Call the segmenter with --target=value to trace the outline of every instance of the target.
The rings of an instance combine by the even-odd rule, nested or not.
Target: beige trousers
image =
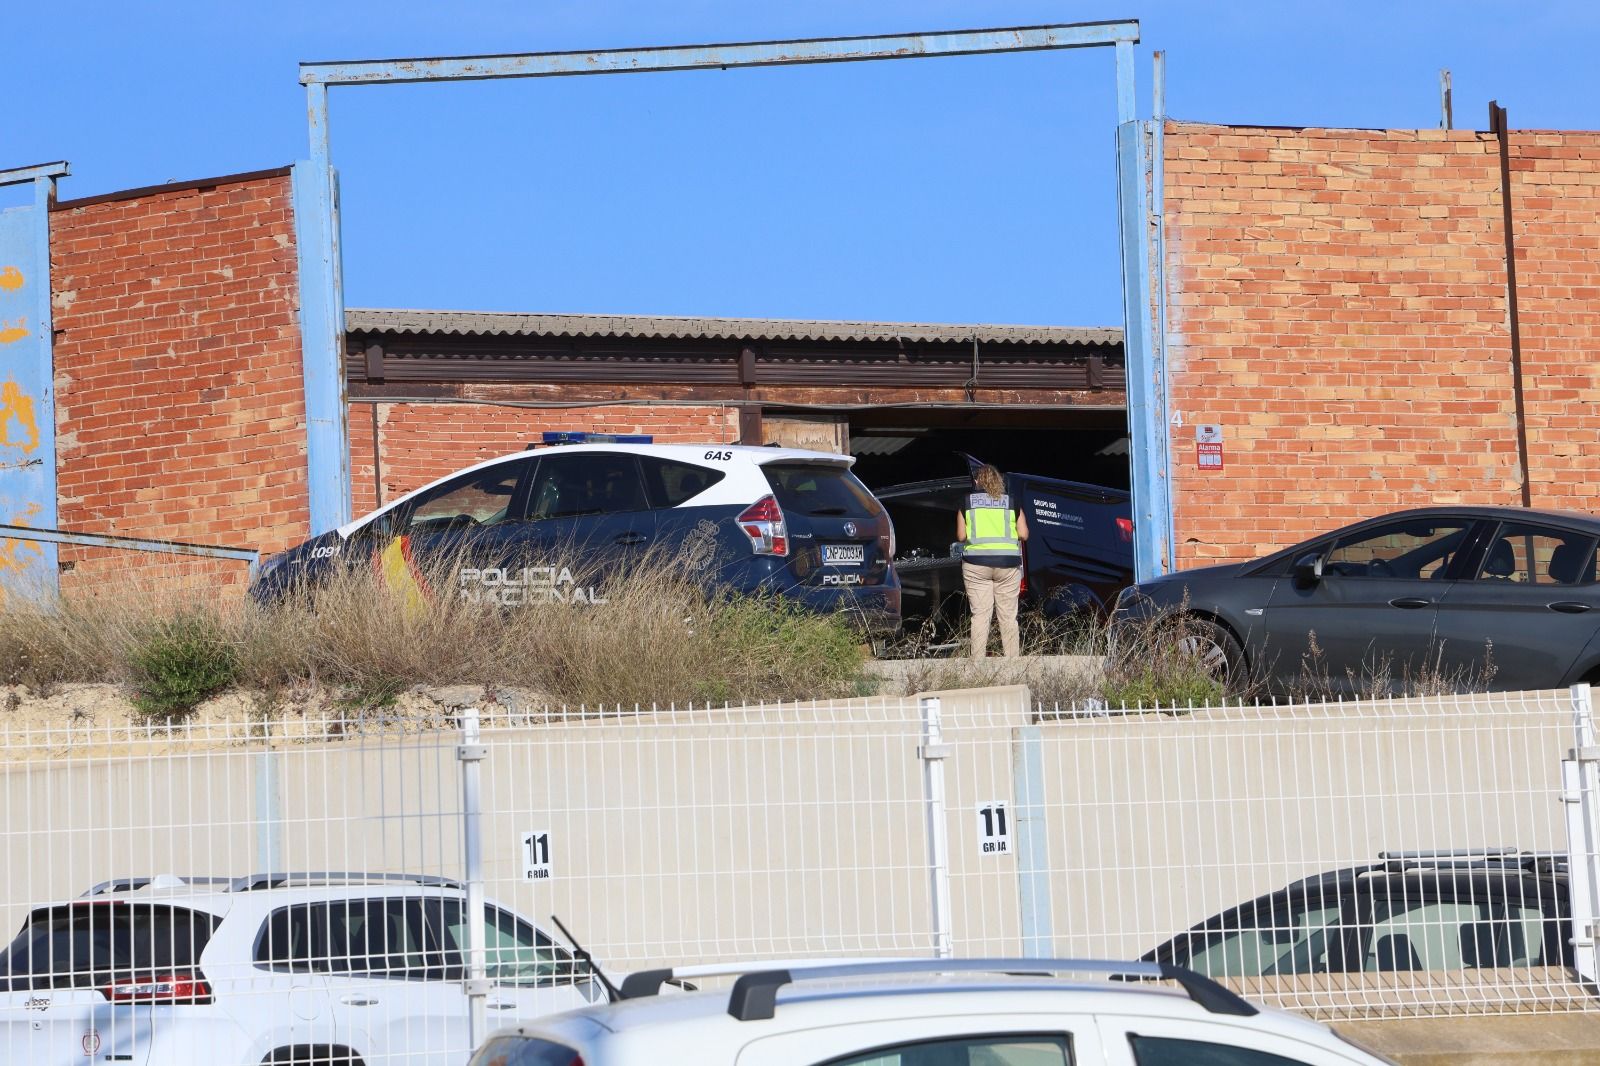
[[[972,657],[979,658],[986,656],[990,628],[991,616],[998,614],[1000,634],[1004,656],[1015,657],[1020,653],[1019,629],[1017,619],[1021,574],[1021,567],[996,568],[963,562],[961,569],[971,611],[971,637]]]

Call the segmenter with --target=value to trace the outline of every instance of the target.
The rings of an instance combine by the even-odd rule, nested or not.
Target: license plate
[[[846,544],[842,545],[823,545],[823,563],[827,565],[850,564],[861,565],[864,561],[865,545],[857,544]]]

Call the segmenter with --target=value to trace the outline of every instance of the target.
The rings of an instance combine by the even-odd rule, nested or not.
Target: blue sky
[[[1057,53],[758,70],[333,90],[333,152],[343,185],[347,303],[364,306],[1103,325],[1121,322],[1112,153],[1113,65],[1109,49]],[[1431,128],[1439,123],[1437,70],[1452,69],[1457,126],[1483,128],[1490,97],[1508,106],[1514,128],[1595,128],[1600,121],[1591,60],[1600,43],[1600,4],[1187,2],[880,2],[736,3],[731,0],[405,3],[401,0],[280,0],[272,4],[97,2],[13,6],[0,17],[5,54],[0,167],[68,158],[67,197],[288,164],[308,153],[297,61],[600,48],[932,30],[1139,18],[1140,111],[1148,114],[1150,52],[1167,51],[1169,110],[1173,117],[1244,124]]]

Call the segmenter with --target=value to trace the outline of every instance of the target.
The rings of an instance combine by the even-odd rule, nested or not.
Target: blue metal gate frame
[[[1136,121],[1134,46],[1140,40],[1137,20],[891,35],[506,55],[301,63],[299,80],[306,88],[311,157],[302,198],[298,166],[296,208],[322,212],[314,233],[308,222],[299,236],[317,240],[314,248],[302,243],[302,286],[314,281],[323,291],[304,294],[308,413],[314,532],[347,521],[350,495],[343,390],[343,308],[339,272],[336,176],[332,167],[328,90],[340,86],[654,72],[921,58],[1111,46],[1115,52],[1119,210],[1124,288],[1124,336],[1135,507],[1135,563],[1141,580],[1166,571],[1170,565],[1171,511],[1168,489],[1168,437],[1162,345],[1151,337],[1156,298],[1152,286],[1151,250],[1161,248],[1159,217],[1152,213],[1152,154],[1156,123]],[[338,506],[324,494],[337,485]]]
[[[57,516],[53,335],[50,268],[49,216],[58,178],[70,172],[65,161],[0,171],[0,186],[33,185],[33,203],[0,211],[0,524],[53,529]],[[28,597],[50,596],[57,589],[57,556],[54,544],[0,536],[0,603],[13,594]]]

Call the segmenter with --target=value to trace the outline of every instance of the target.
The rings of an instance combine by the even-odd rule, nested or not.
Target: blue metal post
[[[1124,299],[1124,343],[1134,517],[1134,561],[1137,580],[1144,581],[1170,570],[1170,501],[1167,456],[1168,428],[1165,411],[1165,374],[1150,336],[1154,308],[1151,275],[1152,230],[1149,207],[1151,123],[1123,122],[1117,129],[1119,203]]]
[[[1138,40],[1136,35],[1131,39],[1119,39],[1115,46],[1116,72],[1116,88],[1118,119],[1118,125],[1136,119],[1136,84],[1133,45]]]
[[[0,185],[33,184],[34,203],[0,211],[0,524],[53,528],[57,520],[52,304],[51,299],[49,213],[57,178],[70,172],[65,162],[0,171]],[[0,603],[10,595],[48,599],[58,588],[57,552],[54,544],[17,538],[0,538]]]
[[[311,534],[319,534],[351,520],[351,498],[345,373],[343,368],[344,322],[336,179],[329,161],[327,93],[323,84],[307,84],[311,159],[294,164],[292,175],[300,297],[300,319],[307,434],[307,458]]]
[[[1164,129],[1166,120],[1165,53],[1157,50],[1153,57],[1153,131],[1149,141],[1151,157],[1151,224],[1153,228],[1152,283],[1154,287],[1155,321],[1152,331],[1152,360],[1155,373],[1160,382],[1159,408],[1161,431],[1156,442],[1159,447],[1157,462],[1162,474],[1163,491],[1159,497],[1164,514],[1157,516],[1158,530],[1166,539],[1165,560],[1168,571],[1175,566],[1176,535],[1171,483],[1173,470],[1172,437],[1174,430],[1168,355],[1168,300],[1164,181]]]
[[[1055,954],[1053,937],[1051,875],[1049,862],[1041,729],[1037,726],[1026,726],[1013,730],[1013,774],[1018,894],[1022,955],[1031,958],[1052,958]]]
[[[281,792],[276,752],[270,749],[255,754],[254,760],[256,869],[265,872],[277,872],[286,869],[283,857],[283,836]]]

